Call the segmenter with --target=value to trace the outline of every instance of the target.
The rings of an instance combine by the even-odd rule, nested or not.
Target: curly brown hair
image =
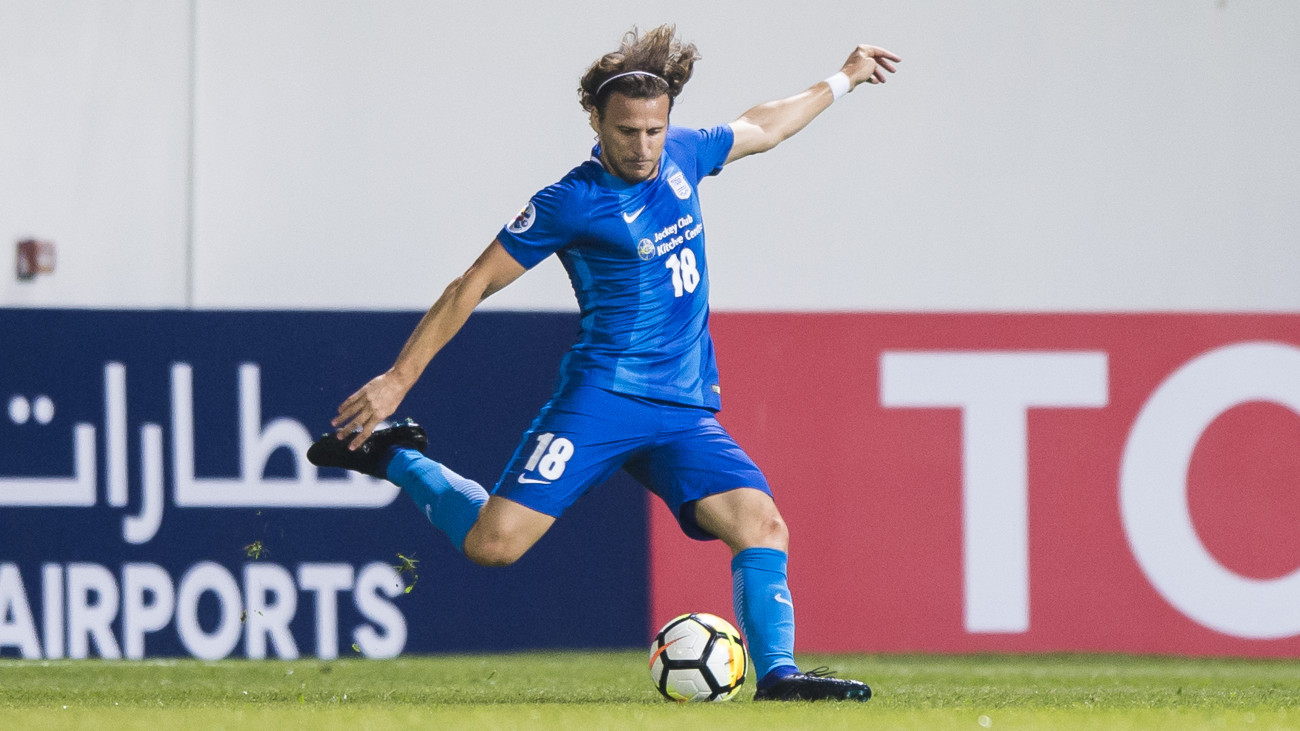
[[[618,50],[606,54],[592,64],[581,78],[578,91],[580,104],[588,112],[602,112],[611,93],[616,91],[631,98],[653,98],[663,94],[668,94],[670,106],[691,76],[694,63],[701,57],[694,43],[684,44],[677,38],[675,24],[665,24],[642,33],[635,26],[624,35]]]

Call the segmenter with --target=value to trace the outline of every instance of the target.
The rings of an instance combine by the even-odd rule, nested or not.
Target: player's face
[[[666,94],[651,98],[630,98],[615,91],[608,99],[603,113],[592,112],[592,125],[599,136],[602,162],[608,170],[629,183],[638,183],[656,176],[666,136],[669,112],[669,98]]]

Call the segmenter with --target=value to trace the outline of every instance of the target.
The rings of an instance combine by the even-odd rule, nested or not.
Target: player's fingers
[[[334,433],[334,437],[341,441],[349,440],[360,428],[360,418],[358,417],[344,422],[337,427]]]
[[[894,64],[890,59],[883,57],[876,57],[877,67],[882,68],[891,73],[897,72]]]
[[[343,423],[352,419],[365,408],[365,399],[364,388],[354,393],[345,400],[338,408],[336,417],[330,422],[333,426],[338,427]]]
[[[340,428],[344,424],[356,415],[356,409],[345,403],[339,407],[337,415],[331,421],[331,425],[336,428]]]
[[[359,415],[345,421],[337,426],[334,437],[342,441],[350,438],[353,434],[359,430],[363,421],[362,417]]]
[[[885,49],[877,47],[872,47],[871,55],[879,61],[883,59],[895,62],[901,62],[902,59],[897,55]]]
[[[349,449],[354,450],[360,447],[369,437],[374,431],[376,424],[368,423],[363,426],[362,430],[356,433],[356,435],[349,444]]]
[[[343,439],[347,435],[354,431],[367,419],[370,408],[360,392],[351,397],[339,407],[338,414],[330,423],[336,428],[336,438]]]
[[[354,426],[351,422],[347,422],[340,425],[338,425],[334,433],[335,438],[341,441],[348,439],[355,430]]]

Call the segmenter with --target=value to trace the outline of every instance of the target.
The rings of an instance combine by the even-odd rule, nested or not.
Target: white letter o
[[[1248,639],[1276,639],[1300,634],[1300,569],[1280,578],[1264,580],[1241,576],[1220,564],[1201,542],[1192,523],[1187,493],[1188,470],[1194,449],[1204,431],[1220,414],[1242,403],[1265,401],[1280,404],[1300,414],[1300,348],[1276,343],[1256,342],[1227,346],[1206,353],[1185,364],[1159,386],[1143,406],[1130,432],[1121,461],[1120,506],[1125,532],[1137,562],[1159,594],[1192,620],[1219,632]]]
[[[177,596],[175,618],[179,636],[186,648],[196,657],[206,660],[217,660],[227,656],[235,649],[243,630],[239,617],[242,607],[242,598],[238,586],[230,572],[215,562],[206,561],[193,565],[181,579]],[[202,594],[209,591],[214,593],[219,601],[219,618],[217,626],[211,634],[204,631],[198,619],[198,604]]]

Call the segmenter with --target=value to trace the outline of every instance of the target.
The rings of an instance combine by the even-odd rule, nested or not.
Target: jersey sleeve
[[[532,197],[522,211],[500,231],[497,238],[509,254],[525,268],[530,269],[577,237],[579,222],[573,218],[574,207],[566,205],[571,193],[568,187],[559,182],[540,191]]]
[[[708,129],[693,130],[694,135],[697,180],[707,176],[718,175],[734,143],[734,133],[729,125],[724,124]]]

